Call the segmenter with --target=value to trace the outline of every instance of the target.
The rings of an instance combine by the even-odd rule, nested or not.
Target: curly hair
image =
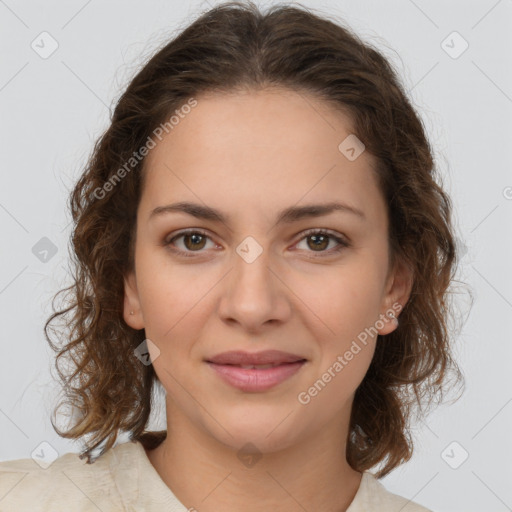
[[[89,437],[80,456],[92,464],[91,452],[103,444],[100,455],[113,446],[121,430],[150,450],[165,439],[166,431],[146,431],[151,409],[153,387],[158,378],[152,365],[142,365],[133,352],[145,339],[144,330],[133,330],[123,319],[124,275],[133,268],[136,214],[144,181],[144,158],[133,158],[158,132],[157,128],[189,101],[204,93],[228,93],[277,86],[318,97],[336,109],[350,114],[354,132],[376,160],[378,184],[386,200],[389,219],[389,244],[392,261],[401,260],[413,269],[414,279],[410,298],[401,313],[399,328],[385,336],[379,335],[373,360],[354,396],[347,447],[347,461],[356,471],[364,471],[382,462],[379,478],[412,457],[413,445],[408,426],[414,410],[430,405],[446,391],[449,371],[454,370],[457,382],[464,380],[451,351],[449,320],[452,313],[449,286],[454,279],[457,259],[451,200],[441,186],[423,124],[411,104],[394,68],[381,53],[342,25],[301,6],[275,5],[263,13],[251,2],[227,2],[204,13],[150,57],[119,98],[106,131],[99,137],[69,200],[73,223],[71,243],[72,285],[59,291],[53,301],[53,312],[45,325],[46,339],[57,354],[55,364],[65,392],[65,399],[79,414],[66,432],[54,426],[61,437],[77,439]],[[54,302],[64,292],[67,302],[59,309]],[[50,340],[50,330],[63,340],[60,346]],[[65,325],[60,329],[50,327],[59,316]],[[60,359],[72,362],[65,370],[60,368]]]

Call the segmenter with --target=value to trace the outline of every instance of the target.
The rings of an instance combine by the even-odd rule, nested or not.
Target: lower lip
[[[288,363],[265,369],[246,369],[232,365],[224,365],[208,362],[208,365],[216,371],[225,382],[245,392],[255,392],[264,391],[273,387],[289,378],[298,372],[306,361],[299,361],[301,362]]]

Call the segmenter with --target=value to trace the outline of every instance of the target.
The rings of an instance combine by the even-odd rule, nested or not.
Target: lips
[[[299,355],[273,350],[255,353],[239,351],[223,352],[205,361],[223,381],[244,392],[261,392],[269,390],[292,377],[303,367],[307,360]]]
[[[218,354],[206,360],[208,362],[220,365],[232,365],[244,368],[269,368],[283,364],[307,360],[303,356],[276,350],[268,350],[255,353],[240,351],[231,351]]]

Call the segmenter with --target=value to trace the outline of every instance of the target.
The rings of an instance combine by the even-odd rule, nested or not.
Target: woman
[[[61,436],[84,441],[83,453],[62,455],[44,470],[30,459],[0,463],[0,510],[195,510],[207,512],[221,510],[426,511],[422,506],[387,491],[378,479],[411,458],[413,446],[407,429],[413,408],[427,406],[445,388],[448,369],[459,370],[452,358],[447,327],[449,310],[448,291],[456,262],[450,199],[436,180],[431,150],[421,123],[386,58],[344,28],[303,8],[276,6],[263,15],[253,4],[227,3],[208,11],[153,56],[128,86],[71,197],[75,275],[66,303],[48,321],[45,332],[58,360],[73,362],[64,370],[57,366],[70,403],[78,413],[67,431],[56,429]],[[166,389],[167,431],[147,432],[152,390],[156,380]],[[50,341],[53,320],[66,319],[63,346]],[[128,433],[130,442],[115,444],[121,432]]]

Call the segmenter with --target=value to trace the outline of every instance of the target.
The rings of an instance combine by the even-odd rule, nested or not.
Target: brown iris
[[[323,235],[311,235],[307,238],[314,240],[314,245],[312,246],[310,245],[308,240],[308,246],[311,248],[320,249],[324,249],[328,246],[329,236]],[[326,243],[325,247],[323,244],[325,244]],[[320,243],[316,242],[320,241]]]
[[[193,233],[191,234],[182,234],[185,247],[189,250],[196,249],[202,249],[207,238],[203,235],[198,233]],[[192,240],[192,243],[193,247],[190,247],[186,240]],[[204,243],[199,247],[196,245],[202,241]]]

